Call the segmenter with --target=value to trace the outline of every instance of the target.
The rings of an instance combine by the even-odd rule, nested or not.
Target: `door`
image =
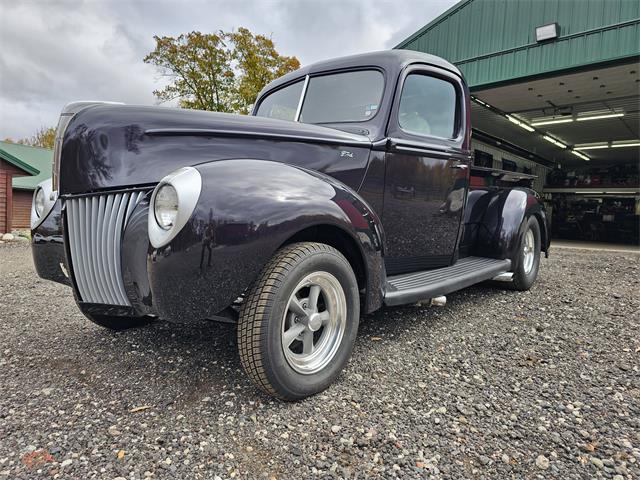
[[[398,102],[389,120],[389,149],[386,155],[386,166],[383,223],[386,235],[387,247],[385,264],[389,275],[436,268],[450,265],[456,261],[458,240],[468,185],[469,163],[469,152],[465,144],[467,121],[461,113],[465,90],[459,78],[452,74],[425,67],[410,68],[402,77]]]

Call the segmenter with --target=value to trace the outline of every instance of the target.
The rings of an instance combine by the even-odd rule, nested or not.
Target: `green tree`
[[[299,61],[294,57],[281,56],[277,51],[271,39],[261,35],[253,35],[247,28],[241,28],[234,32],[220,32],[209,34],[194,32],[173,37],[167,36],[161,37],[155,36],[156,48],[144,58],[144,62],[156,66],[169,81],[167,85],[161,89],[154,91],[154,95],[162,102],[178,99],[180,107],[225,112],[248,113],[258,93],[267,83],[281,75],[299,68]]]
[[[44,148],[53,149],[54,148],[56,128],[54,127],[48,127],[42,126],[30,137],[25,138],[15,141],[10,138],[6,138],[4,141],[12,143],[20,144]]]

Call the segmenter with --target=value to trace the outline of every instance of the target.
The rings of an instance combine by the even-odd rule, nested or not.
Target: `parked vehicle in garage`
[[[58,128],[53,178],[35,193],[32,217],[33,254],[39,276],[72,286],[79,307],[89,319],[107,328],[118,329],[143,324],[156,318],[181,321],[216,317],[237,318],[240,359],[249,377],[268,394],[291,401],[322,391],[336,379],[350,357],[361,315],[388,305],[404,305],[427,300],[497,277],[516,290],[528,290],[536,279],[541,251],[548,251],[549,239],[544,208],[538,196],[526,187],[469,187],[470,147],[469,92],[458,69],[440,58],[410,51],[387,51],[341,58],[308,66],[274,81],[260,93],[251,116],[160,108],[77,102],[64,109]],[[513,172],[492,172],[497,178]]]

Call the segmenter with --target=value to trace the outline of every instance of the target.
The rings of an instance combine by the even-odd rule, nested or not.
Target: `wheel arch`
[[[359,290],[364,290],[366,295],[368,278],[369,276],[365,262],[364,254],[358,242],[344,229],[332,224],[317,224],[308,227],[296,233],[283,242],[279,248],[282,248],[293,243],[308,241],[322,243],[332,246],[342,253],[350,264],[356,276]]]
[[[532,214],[538,222],[540,228],[541,238],[541,251],[548,255],[550,240],[550,234],[547,223],[545,211],[541,210],[535,212]]]

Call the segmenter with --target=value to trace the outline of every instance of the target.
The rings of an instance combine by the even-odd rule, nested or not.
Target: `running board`
[[[464,257],[452,266],[431,270],[410,273],[393,276],[387,278],[386,292],[384,300],[385,304],[391,306],[409,304],[447,294],[493,278],[510,270],[512,262],[508,259],[496,259],[480,257]]]

